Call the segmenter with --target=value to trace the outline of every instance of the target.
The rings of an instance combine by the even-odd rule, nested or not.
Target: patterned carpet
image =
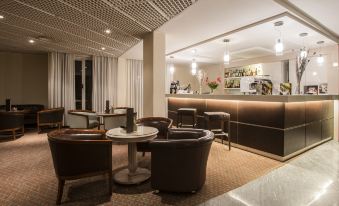
[[[203,202],[213,197],[223,194],[261,176],[282,165],[282,163],[257,155],[233,148],[231,152],[227,150],[227,147],[218,143],[213,143],[208,161],[207,176],[205,186],[195,194],[177,194],[161,193],[157,194],[153,193],[149,181],[136,186],[129,186],[113,185],[113,193],[111,197],[107,196],[108,191],[107,186],[106,177],[102,176],[66,182],[65,188],[62,201],[62,205],[111,205],[120,206],[131,205],[135,206],[144,205],[195,205]],[[46,134],[39,134],[31,132],[14,141],[0,142],[0,205],[54,205],[57,191],[57,184]],[[127,165],[127,146],[123,145],[114,145],[112,149],[113,157],[113,170],[116,170]],[[138,156],[141,167],[149,167],[150,160],[150,156],[142,157]]]

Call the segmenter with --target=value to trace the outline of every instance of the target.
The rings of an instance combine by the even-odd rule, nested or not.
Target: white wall
[[[0,104],[4,104],[6,98],[10,98],[12,104],[41,104],[47,107],[48,103],[48,58],[47,54],[30,54],[22,53],[0,52]]]
[[[173,79],[174,81],[179,80],[181,86],[186,86],[190,84],[193,91],[199,91],[199,83],[196,77],[191,74],[191,64],[177,64],[179,63],[175,64],[174,63],[175,71],[173,75]],[[221,77],[222,81],[222,82],[219,86],[215,91],[215,94],[222,94],[224,89],[223,90],[224,86],[223,80],[224,72],[223,65],[221,64],[199,64],[198,62],[198,66],[197,71],[202,69],[205,73],[206,71],[206,75],[212,82],[212,80],[216,80],[217,77]],[[202,88],[202,92],[210,92],[210,90],[208,86],[204,83],[203,82]]]

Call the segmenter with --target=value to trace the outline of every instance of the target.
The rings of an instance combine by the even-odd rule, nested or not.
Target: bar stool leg
[[[221,120],[221,129],[222,133],[226,132],[224,130],[224,122],[225,124],[224,120]],[[223,145],[223,141],[225,137],[223,137],[227,135],[223,135],[221,139]]]
[[[229,146],[229,152],[231,149],[231,131],[230,122],[230,118],[228,121],[228,136],[227,134]]]

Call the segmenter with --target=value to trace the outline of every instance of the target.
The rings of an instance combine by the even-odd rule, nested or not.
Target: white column
[[[165,49],[165,34],[158,32],[153,32],[146,35],[143,41],[143,59],[144,63],[143,67],[144,71],[143,76],[144,101],[143,103],[144,117],[151,116],[167,116],[166,111],[165,86],[166,82],[165,80],[166,72]]]

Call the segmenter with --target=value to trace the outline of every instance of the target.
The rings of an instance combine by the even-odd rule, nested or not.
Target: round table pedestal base
[[[128,169],[124,169],[118,172],[114,175],[114,181],[120,184],[130,185],[134,184],[138,184],[147,180],[151,177],[151,173],[150,170],[143,168],[137,168],[136,172],[132,174],[130,174]]]

